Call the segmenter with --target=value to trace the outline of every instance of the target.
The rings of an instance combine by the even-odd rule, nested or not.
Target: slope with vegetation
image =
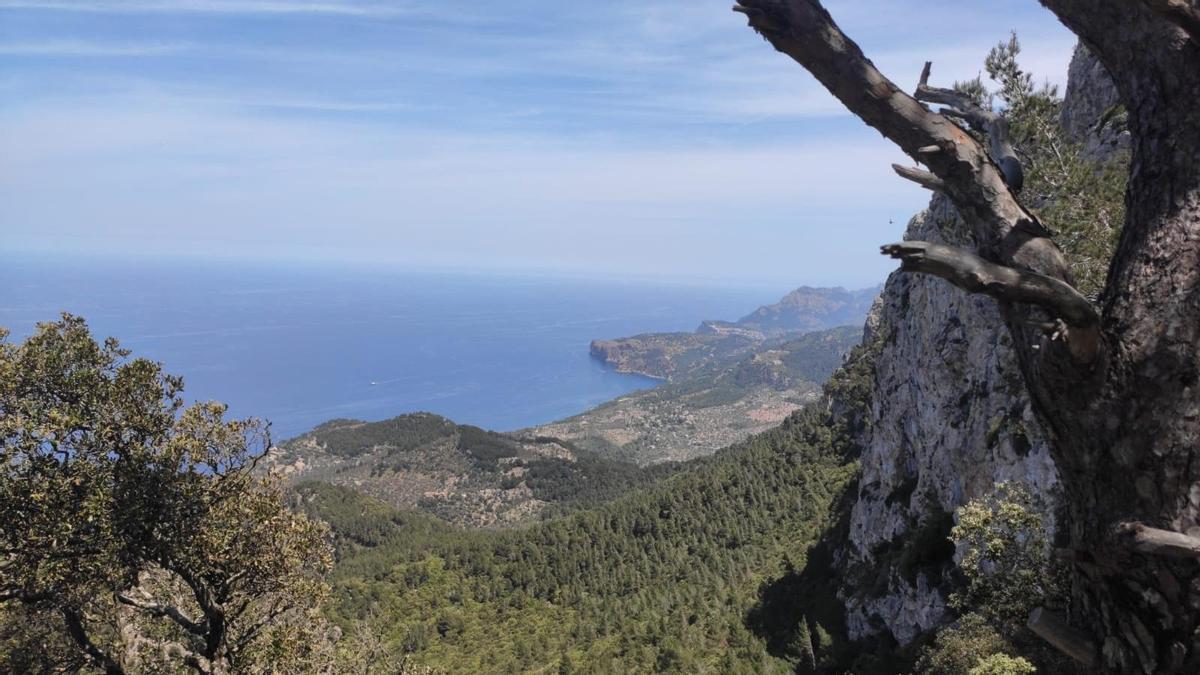
[[[262,467],[291,483],[319,480],[350,487],[398,508],[419,509],[453,523],[476,527],[507,526],[601,503],[638,485],[647,484],[675,470],[669,464],[645,471],[630,463],[608,459],[564,441],[543,436],[525,435],[518,437],[457,424],[431,413],[414,413],[378,422],[336,419],[270,450]]]
[[[754,345],[751,349],[706,354],[704,358],[678,365],[676,374],[660,387],[627,395],[570,418],[535,428],[527,433],[563,439],[596,453],[645,465],[667,461],[680,461],[713,454],[716,450],[776,426],[796,410],[818,398],[820,387],[861,337],[861,328],[847,326],[788,336]]]
[[[465,531],[445,527],[422,516],[398,512],[360,494],[320,483],[304,483],[297,489],[308,512],[329,522],[339,541],[331,617],[344,626],[365,622],[383,635],[389,648],[419,663],[452,672],[766,672],[789,672],[797,657],[784,651],[773,655],[763,631],[749,619],[766,582],[792,565],[802,564],[832,505],[856,470],[845,414],[834,418],[823,403],[796,413],[778,428],[691,464],[675,475],[585,512],[519,530]],[[859,377],[868,364],[848,369],[846,378]],[[831,625],[820,630],[843,634],[843,626]],[[839,407],[859,407],[861,403],[845,401]]]

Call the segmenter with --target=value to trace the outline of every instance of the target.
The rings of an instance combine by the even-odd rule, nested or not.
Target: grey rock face
[[[843,588],[852,638],[887,630],[903,644],[944,621],[946,609],[940,569],[902,572],[898,552],[922,530],[949,528],[949,515],[958,507],[991,491],[998,481],[1019,481],[1053,502],[1057,477],[1044,434],[1033,414],[1006,328],[993,299],[970,295],[939,279],[897,272],[889,278],[867,339],[877,336],[884,344],[877,360],[870,424],[863,438],[862,473],[859,496],[852,513],[846,562],[849,569],[874,570],[873,576],[886,578],[886,590],[876,583],[874,590]],[[945,199],[935,198],[930,207],[912,220],[905,238],[964,244],[965,228]],[[949,533],[938,531],[931,535],[941,540]],[[939,562],[943,568],[953,563],[948,559]]]
[[[1008,332],[993,299],[968,294],[942,280],[922,275],[893,273],[868,321],[865,340],[881,339],[868,429],[863,432],[859,495],[851,514],[849,538],[841,557],[845,580],[841,592],[852,639],[888,632],[903,645],[948,620],[946,571],[953,563],[953,550],[942,549],[943,560],[922,558],[917,566],[905,546],[917,546],[926,553],[947,535],[954,509],[991,491],[997,482],[1021,481],[1044,502],[1050,515],[1056,509],[1058,480],[1045,432],[1033,413]],[[1078,48],[1072,62],[1061,123],[1074,138],[1085,143],[1089,158],[1103,159],[1129,140],[1121,128],[1117,92],[1105,70],[1085,49]],[[934,196],[929,208],[912,219],[904,238],[971,246],[970,232],[945,197]],[[1053,517],[1047,525],[1053,537]]]
[[[1084,143],[1084,156],[1094,161],[1107,158],[1120,149],[1128,149],[1131,138],[1125,129],[1124,112],[1119,105],[1119,92],[1104,66],[1083,45],[1077,45],[1068,70],[1068,81],[1060,120],[1064,129],[1072,140]]]

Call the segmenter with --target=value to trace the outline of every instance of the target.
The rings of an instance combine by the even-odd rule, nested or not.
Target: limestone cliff
[[[997,481],[1021,481],[1045,501],[1052,515],[1058,482],[1045,432],[1033,412],[1008,334],[994,299],[969,295],[941,279],[897,272],[890,277],[868,321],[865,341],[878,347],[869,420],[860,438],[862,475],[841,560],[844,581],[840,594],[847,611],[847,626],[851,639],[888,633],[903,645],[946,620],[947,574],[955,551],[945,544],[955,508],[990,491]],[[1114,113],[1115,91],[1103,68],[1081,49],[1073,60],[1063,115],[1064,128],[1087,146],[1090,156],[1101,157],[1124,142],[1105,120]],[[945,198],[939,196],[911,221],[904,238],[969,245],[969,232]]]

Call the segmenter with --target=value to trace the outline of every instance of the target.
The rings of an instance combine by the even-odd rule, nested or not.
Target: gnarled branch
[[[82,614],[73,609],[63,609],[62,614],[69,635],[79,648],[86,653],[96,666],[102,668],[106,675],[125,675],[125,669],[114,659],[96,645],[88,634]]]
[[[1061,652],[1087,666],[1094,666],[1097,661],[1097,652],[1093,642],[1073,628],[1063,619],[1049,610],[1040,607],[1033,609],[1028,618],[1027,625],[1031,630]]]
[[[151,602],[141,602],[125,594],[117,594],[117,600],[123,604],[146,612],[155,617],[168,617],[188,632],[203,637],[207,632],[203,625],[192,620],[176,607],[169,605]]]
[[[977,243],[988,258],[1064,280],[1070,279],[1069,269],[1059,249],[1036,227],[1017,227],[1021,223],[1037,223],[1037,218],[1019,203],[998,166],[979,142],[947,117],[934,112],[886,78],[839,28],[818,0],[740,0],[734,9],[747,15],[750,25],[779,50],[802,65],[853,113],[883,134],[944,182],[945,190],[965,220],[973,227]]]
[[[1032,304],[1043,308],[1066,324],[1058,332],[1064,338],[1073,357],[1082,364],[1092,361],[1099,347],[1099,314],[1089,300],[1065,282],[1040,274],[992,263],[975,254],[953,247],[921,241],[907,241],[881,246],[881,252],[901,261],[901,270],[936,275],[969,292],[986,294],[1005,301]]]
[[[1023,168],[1012,144],[1008,122],[1003,116],[980,106],[968,95],[957,90],[935,87],[927,85],[933,62],[926,62],[914,95],[918,101],[949,106],[941,111],[943,115],[964,120],[973,129],[988,136],[990,156],[1002,172],[1006,184],[1014,191],[1021,191],[1024,179]]]
[[[1100,332],[1096,312],[1084,298],[1070,287],[1072,276],[1062,254],[1036,216],[1020,204],[1012,187],[1019,184],[1011,165],[1008,175],[972,135],[946,116],[932,111],[916,98],[904,92],[875,68],[855,43],[841,31],[819,0],[738,0],[734,9],[748,16],[749,24],[777,49],[802,65],[853,113],[930,170],[926,172],[898,170],[903,176],[947,195],[973,231],[982,264],[992,259],[1008,272],[999,276],[1013,283],[974,284],[977,291],[1050,308],[1071,329],[1068,343],[1074,361],[1088,363],[1099,354]],[[927,64],[918,95],[930,101],[944,101],[959,106],[948,112],[963,118],[974,117],[990,128],[989,137],[1002,146],[1008,142],[1007,124],[998,116],[990,116],[958,91],[936,89],[927,85],[931,64]],[[1022,284],[1018,277],[1026,273],[1016,270],[1028,270],[1037,280]],[[993,152],[1003,160],[1012,149],[1000,147]],[[953,267],[940,267],[954,282]]]
[[[1194,42],[1200,45],[1200,5],[1194,0],[1144,0],[1145,4],[1153,10],[1185,31]]]

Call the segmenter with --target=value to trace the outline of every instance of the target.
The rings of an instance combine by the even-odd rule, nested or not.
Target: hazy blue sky
[[[890,162],[904,159],[876,134],[850,116],[802,70],[752,33],[726,0],[463,1],[248,0],[0,0],[0,238],[5,249],[359,260],[410,265],[523,268],[763,282],[865,285],[880,280],[893,265],[877,254],[877,245],[895,240],[928,194],[891,175]],[[1016,29],[1026,45],[1024,63],[1039,76],[1062,82],[1074,40],[1034,0],[953,1],[855,0],[826,3],[838,21],[902,87],[914,84],[923,60],[932,59],[937,83],[976,75],[989,46]]]

